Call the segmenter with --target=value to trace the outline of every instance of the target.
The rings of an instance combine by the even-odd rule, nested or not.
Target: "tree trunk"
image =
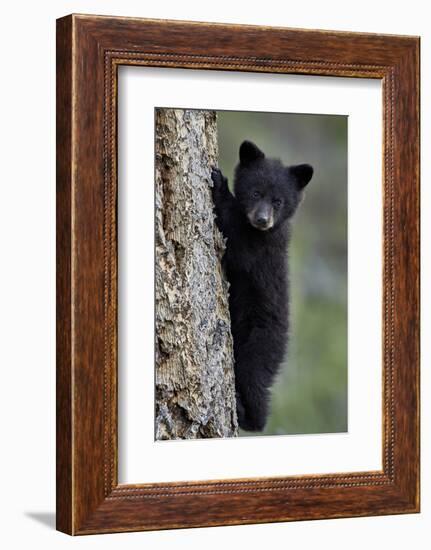
[[[228,286],[221,269],[220,261],[224,248],[223,238],[214,223],[213,206],[210,190],[210,167],[217,164],[217,121],[215,112],[190,110],[156,109],[156,371],[156,439],[181,439],[238,436],[233,363],[233,352],[228,303]]]

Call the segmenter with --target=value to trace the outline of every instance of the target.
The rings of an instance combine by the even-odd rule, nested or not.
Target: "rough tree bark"
[[[224,243],[221,235],[214,223],[213,206],[210,190],[210,167],[218,162],[216,112],[188,110],[156,109],[156,371],[156,439],[182,439],[238,436],[234,380],[232,340],[228,304],[228,286],[220,266]]]

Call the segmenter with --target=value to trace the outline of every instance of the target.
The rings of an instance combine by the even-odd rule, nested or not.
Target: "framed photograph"
[[[78,15],[71,15],[57,20],[57,529],[70,535],[419,512],[419,37]]]

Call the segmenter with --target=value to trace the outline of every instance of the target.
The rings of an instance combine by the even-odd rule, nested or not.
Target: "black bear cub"
[[[250,431],[263,431],[267,419],[271,386],[286,352],[289,306],[288,299],[287,258],[290,229],[290,221],[302,198],[304,188],[312,178],[313,168],[306,164],[285,167],[279,160],[266,158],[263,152],[252,142],[244,140],[239,149],[239,163],[235,169],[234,197],[229,190],[227,180],[217,168],[212,170],[213,192],[217,225],[227,240],[223,266],[230,285],[229,302],[234,349],[238,422],[241,428]]]

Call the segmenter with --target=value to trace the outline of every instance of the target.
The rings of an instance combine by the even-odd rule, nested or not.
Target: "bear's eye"
[[[276,208],[280,208],[280,207],[282,203],[281,199],[275,199],[271,202],[273,202],[273,206]]]
[[[252,194],[252,198],[260,198],[261,195],[259,191],[254,191]]]

